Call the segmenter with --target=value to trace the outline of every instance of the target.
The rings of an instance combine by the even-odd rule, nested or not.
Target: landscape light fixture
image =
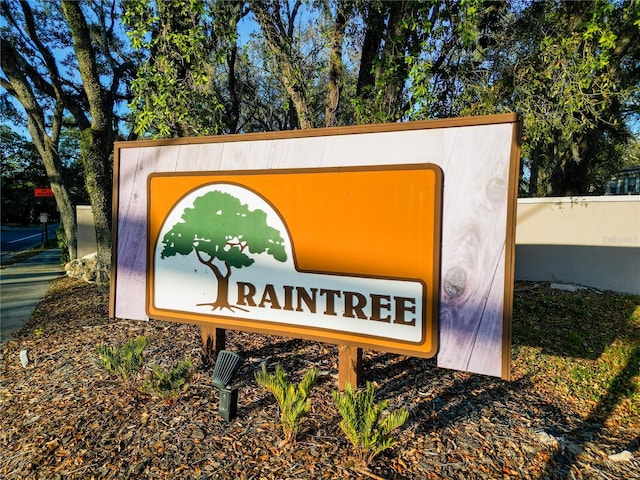
[[[237,410],[238,387],[231,387],[231,381],[238,371],[243,361],[241,356],[233,352],[222,350],[218,354],[212,378],[213,385],[219,389],[219,414],[228,422],[235,418]]]

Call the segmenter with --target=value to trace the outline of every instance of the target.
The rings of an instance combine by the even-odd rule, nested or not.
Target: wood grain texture
[[[443,234],[441,270],[442,280],[440,314],[440,347],[437,364],[442,367],[500,376],[502,367],[497,361],[497,354],[501,359],[503,326],[502,317],[504,274],[496,276],[497,271],[504,272],[505,266],[504,248],[507,217],[506,213],[510,142],[505,142],[503,135],[498,135],[483,127],[476,127],[475,134],[484,134],[484,138],[469,142],[464,133],[456,129],[449,129],[445,132],[448,149],[446,157],[443,207]],[[492,288],[497,279],[502,281],[497,288]],[[481,333],[483,341],[478,341]]]
[[[343,392],[346,388],[346,384],[350,384],[354,389],[362,384],[363,372],[363,353],[361,348],[344,345],[338,345],[338,389]]]
[[[288,138],[267,137],[253,140],[218,143],[202,143],[202,139],[171,145],[149,143],[142,145],[117,143],[119,191],[118,200],[116,271],[114,283],[115,317],[145,320],[146,257],[146,184],[148,174],[154,172],[180,172],[427,163],[439,165],[444,172],[440,304],[440,346],[437,359],[438,366],[507,378],[509,361],[504,357],[503,333],[511,331],[505,325],[511,318],[504,318],[505,288],[512,280],[505,257],[505,242],[514,240],[507,237],[507,198],[513,170],[510,166],[513,134],[517,125],[514,121],[483,125],[455,126],[443,128]]]
[[[226,348],[226,330],[221,328],[216,328],[215,326],[203,325],[201,328],[201,339],[202,343],[201,354],[201,358],[204,365],[209,366],[214,366],[219,353]]]

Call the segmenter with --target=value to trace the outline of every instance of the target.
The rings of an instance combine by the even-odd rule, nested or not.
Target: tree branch
[[[273,52],[282,74],[282,81],[293,104],[301,128],[308,129],[313,127],[311,111],[305,87],[305,81],[293,43],[293,27],[299,6],[299,0],[289,14],[288,23],[286,32],[282,22],[278,2],[251,1],[250,4],[260,27],[270,48]]]
[[[71,0],[62,0],[63,12],[72,33],[76,55],[80,74],[89,104],[92,128],[106,133],[110,126],[107,118],[102,89],[98,73],[95,53],[91,41],[91,33],[79,3]]]
[[[214,258],[212,255],[208,261],[204,259],[201,255],[200,251],[194,246],[194,250],[199,261],[211,269],[218,280],[229,278],[231,272],[229,266],[225,261],[225,264],[227,271],[226,275],[223,275],[218,266],[213,263]]]

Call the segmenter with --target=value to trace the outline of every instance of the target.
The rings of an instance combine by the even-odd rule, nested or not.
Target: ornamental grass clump
[[[344,393],[333,391],[334,403],[344,419],[339,424],[344,434],[354,447],[355,459],[362,466],[368,466],[377,454],[397,443],[391,432],[404,424],[408,417],[409,412],[405,408],[386,412],[388,401],[384,400],[377,404],[374,403],[374,386],[367,381],[365,391],[355,391],[351,385],[347,383]]]
[[[269,374],[264,363],[262,369],[254,374],[257,383],[275,396],[280,408],[280,420],[283,428],[284,436],[283,444],[291,444],[295,443],[296,437],[301,421],[307,414],[310,409],[310,401],[309,396],[311,391],[317,380],[318,374],[318,370],[314,368],[307,371],[298,385],[289,381],[285,372],[280,365],[276,366],[275,374]]]
[[[102,344],[96,345],[96,351],[98,355],[98,364],[104,368],[109,372],[120,376],[125,384],[129,384],[138,373],[143,366],[144,361],[143,352],[150,341],[150,337],[143,336],[139,336],[135,338],[128,340],[124,346],[109,346]]]
[[[191,358],[187,358],[181,361],[175,361],[168,369],[155,364],[150,365],[151,376],[145,379],[140,388],[141,391],[150,395],[161,398],[173,398],[180,394],[185,388],[191,379],[192,371],[191,369],[193,364]]]

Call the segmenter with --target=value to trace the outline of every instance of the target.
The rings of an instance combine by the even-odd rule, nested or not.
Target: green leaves
[[[310,401],[309,396],[312,388],[315,384],[317,380],[318,372],[315,368],[308,371],[298,385],[289,381],[285,372],[280,365],[276,366],[275,374],[269,374],[264,363],[261,371],[256,371],[254,375],[257,383],[274,395],[280,407],[280,418],[285,436],[284,444],[290,444],[295,443],[296,436],[301,420],[309,412],[310,406]]]
[[[332,395],[336,406],[343,418],[339,425],[349,442],[353,445],[356,461],[363,466],[369,465],[376,455],[392,446],[397,442],[391,433],[404,424],[410,413],[405,409],[388,411],[388,401],[384,400],[378,403],[374,401],[375,392],[372,384],[367,382],[365,391],[357,391],[348,383],[344,393],[334,391]],[[280,406],[280,418],[285,436],[284,444],[294,443],[301,419],[309,412],[310,406],[309,395],[317,380],[318,371],[314,368],[308,371],[298,385],[289,381],[283,369],[278,364],[274,374],[269,374],[263,363],[262,369],[254,374],[257,383],[272,393]]]
[[[102,344],[96,345],[96,351],[98,355],[98,364],[110,372],[121,376],[123,380],[126,384],[130,383],[143,366],[144,360],[142,353],[150,341],[150,337],[139,336],[134,339],[129,339],[123,347],[109,346]]]
[[[378,404],[374,403],[374,386],[368,381],[364,391],[355,391],[351,385],[347,383],[345,393],[333,392],[333,400],[344,419],[340,422],[340,427],[347,438],[353,444],[357,461],[366,466],[370,463],[377,454],[393,446],[396,441],[390,433],[404,424],[408,417],[408,411],[404,408],[384,414],[389,402],[385,399]]]
[[[480,36],[480,32],[478,27],[481,19],[480,11],[484,2],[481,0],[460,0],[460,20],[457,26],[457,32],[460,37],[462,44],[465,48],[473,48],[474,44]]]
[[[140,388],[143,392],[160,398],[175,397],[185,388],[191,377],[191,370],[193,363],[189,357],[181,361],[176,360],[168,369],[155,364],[150,365],[151,376],[144,380]]]
[[[211,54],[214,44],[208,31],[209,25],[213,20],[203,0],[164,0],[151,3],[145,0],[124,0],[123,5],[123,21],[133,48],[147,56],[140,65],[135,80],[130,83],[134,98],[130,105],[135,121],[135,132],[141,135],[150,134],[154,138],[219,133],[221,126],[216,124],[211,112],[224,107],[213,91],[208,90],[209,82],[208,72],[212,69],[211,58],[219,58]]]
[[[98,364],[109,372],[120,376],[126,387],[130,387],[144,364],[143,352],[150,342],[151,338],[147,336],[139,336],[127,341],[125,345],[121,347],[101,344],[96,345],[96,351],[98,355]],[[175,397],[182,391],[191,378],[192,359],[188,358],[182,361],[176,361],[167,369],[154,364],[150,365],[151,376],[145,379],[139,389],[143,392],[160,398]]]
[[[258,209],[252,210],[235,197],[227,193],[213,191],[205,194],[194,201],[194,207],[185,209],[180,222],[173,226],[162,240],[164,247],[160,256],[164,258],[178,254],[187,255],[195,250],[199,255],[200,262],[209,264],[216,259],[222,261],[229,267],[240,268],[252,265],[255,261],[246,253],[257,254],[266,253],[282,263],[287,258],[282,237],[278,230],[267,225],[267,217],[265,212]]]
[[[266,253],[282,263],[287,259],[283,238],[278,230],[267,225],[267,213],[259,209],[250,210],[248,206],[232,195],[214,189],[196,198],[192,207],[185,208],[181,217],[181,221],[172,226],[162,239],[161,259],[177,255],[188,255],[194,253],[199,261],[214,273],[217,283],[217,296],[215,301],[210,304],[214,309],[223,308],[233,310],[233,306],[228,303],[229,279],[233,268],[250,267],[256,260],[249,254],[259,254]]]

